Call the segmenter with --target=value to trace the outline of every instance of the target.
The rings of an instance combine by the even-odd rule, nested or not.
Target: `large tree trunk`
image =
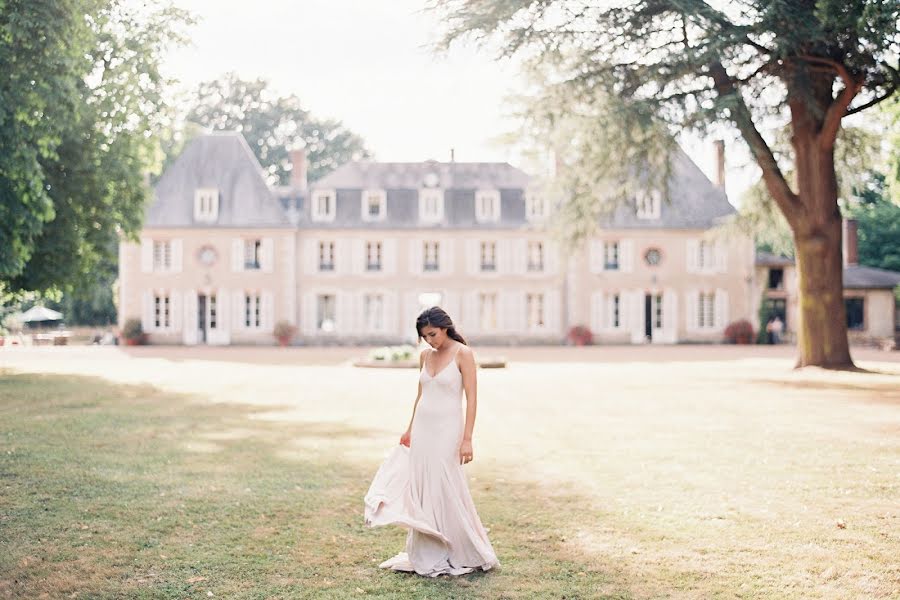
[[[838,204],[833,145],[820,143],[817,129],[803,111],[795,112],[793,144],[796,152],[798,198],[803,209],[788,218],[794,233],[799,288],[798,367],[811,366],[839,369],[854,368],[849,352],[845,307],[843,297],[842,222]]]

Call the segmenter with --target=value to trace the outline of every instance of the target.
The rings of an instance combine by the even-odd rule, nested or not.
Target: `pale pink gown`
[[[365,497],[365,520],[370,527],[397,524],[409,529],[405,551],[382,563],[380,567],[403,571],[413,571],[423,576],[460,575],[479,569],[487,570],[500,564],[476,511],[459,458],[459,450],[464,426],[462,377],[454,357],[448,365],[432,377],[424,366],[420,374],[422,394],[413,419],[410,448],[399,445],[391,451],[379,469]]]

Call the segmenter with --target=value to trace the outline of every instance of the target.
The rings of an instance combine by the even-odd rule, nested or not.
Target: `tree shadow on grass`
[[[360,446],[376,446],[383,432],[324,422],[272,422],[254,417],[274,407],[199,403],[189,396],[164,392],[149,386],[114,385],[98,378],[43,375],[14,375],[0,380],[0,422],[4,423],[0,444],[0,597],[182,598],[187,597],[266,598],[626,598],[649,595],[638,575],[576,543],[581,527],[612,516],[595,511],[586,498],[569,490],[549,492],[536,481],[508,481],[486,466],[471,488],[502,563],[500,570],[455,578],[426,579],[377,569],[378,563],[402,549],[406,533],[398,528],[371,530],[362,524],[362,499],[380,459],[348,460]],[[706,574],[673,573],[656,564],[654,574],[687,590]]]
[[[900,404],[900,376],[889,373],[885,373],[892,376],[896,381],[884,383],[867,382],[861,383],[831,381],[762,379],[755,382],[761,385],[768,385],[778,389],[791,388],[798,390],[835,392],[848,394],[848,400],[861,401],[871,403]]]

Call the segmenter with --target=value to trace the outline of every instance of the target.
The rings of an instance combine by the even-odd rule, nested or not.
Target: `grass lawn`
[[[894,375],[792,373],[782,365],[749,365],[727,372],[707,364],[666,366],[642,380],[629,376],[634,366],[536,365],[524,371],[482,372],[482,408],[476,430],[476,462],[468,472],[474,497],[503,567],[487,574],[429,580],[376,568],[385,559],[403,548],[404,531],[366,528],[362,524],[362,499],[381,456],[408,414],[406,400],[395,399],[410,373],[362,372],[348,367],[238,372],[221,362],[218,378],[190,363],[171,366],[221,387],[221,395],[179,392],[170,378],[158,387],[84,376],[0,371],[0,598],[900,598],[900,388]],[[263,402],[239,384],[268,372],[271,388],[294,380],[291,395]],[[321,392],[315,377],[341,380]],[[357,378],[357,388],[342,387],[346,374]],[[359,377],[369,397],[360,400]],[[668,393],[683,385],[690,393]]]

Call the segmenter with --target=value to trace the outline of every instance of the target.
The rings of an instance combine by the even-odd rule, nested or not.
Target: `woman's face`
[[[431,347],[438,349],[445,343],[448,338],[446,329],[435,327],[429,325],[422,328],[422,336]]]

